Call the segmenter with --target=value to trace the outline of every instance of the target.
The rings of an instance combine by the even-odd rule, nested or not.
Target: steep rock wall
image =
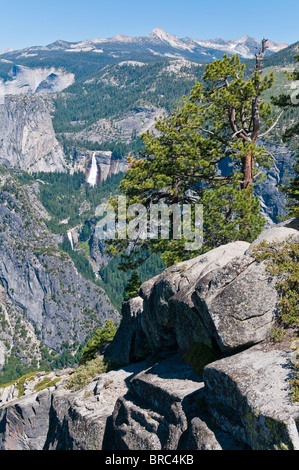
[[[56,237],[49,232],[41,217],[44,213],[33,193],[20,184],[7,172],[0,174],[0,278],[1,284],[0,297],[3,325],[0,332],[0,340],[9,344],[11,349],[14,344],[18,344],[18,355],[28,366],[33,359],[40,360],[40,348],[46,346],[54,351],[62,353],[67,342],[71,348],[76,343],[80,345],[91,332],[110,317],[118,323],[119,315],[112,306],[104,290],[82,276],[77,270],[73,262],[66,253],[59,249]]]
[[[50,114],[43,101],[40,97],[24,96],[5,96],[4,103],[0,105],[0,164],[7,167],[18,168],[32,173],[42,171],[49,172],[66,170],[65,158],[62,147],[57,140],[54,131]]]

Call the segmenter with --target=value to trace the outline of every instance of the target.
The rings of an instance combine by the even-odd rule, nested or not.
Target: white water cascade
[[[74,249],[74,247],[72,233],[70,230],[67,234],[69,241],[70,241],[72,250]]]
[[[87,182],[89,184],[94,187],[96,185],[97,181],[98,170],[96,158],[95,154],[94,152],[92,159],[92,163],[89,176]]]

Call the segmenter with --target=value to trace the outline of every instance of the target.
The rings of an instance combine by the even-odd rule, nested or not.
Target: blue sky
[[[58,39],[77,41],[84,39],[103,38],[119,34],[138,36],[150,34],[155,27],[159,27],[172,34],[182,37],[190,36],[199,39],[207,39],[220,37],[224,39],[235,39],[247,34],[261,40],[264,36],[275,41],[291,43],[299,40],[298,22],[299,14],[299,0],[249,0],[245,2],[241,0],[146,0],[13,0],[0,0],[0,49],[13,48],[18,49],[34,45],[46,45]]]

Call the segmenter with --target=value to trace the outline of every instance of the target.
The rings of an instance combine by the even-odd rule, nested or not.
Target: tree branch
[[[261,138],[268,134],[270,131],[271,133],[271,130],[275,127],[284,111],[281,111],[281,112],[271,127],[265,132],[258,137]]]
[[[253,179],[259,178],[257,177],[259,176],[264,172],[261,171],[259,172],[255,175],[254,175]]]

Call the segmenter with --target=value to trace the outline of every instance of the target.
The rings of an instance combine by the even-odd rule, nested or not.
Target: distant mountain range
[[[235,40],[226,40],[220,39],[202,40],[186,37],[181,39],[174,35],[167,33],[160,28],[155,28],[148,36],[134,37],[122,35],[118,35],[111,38],[101,39],[85,40],[78,42],[70,42],[59,40],[47,46],[36,46],[17,51],[2,51],[1,55],[9,56],[16,59],[33,58],[43,53],[57,51],[62,51],[66,53],[84,53],[102,54],[114,58],[126,58],[133,53],[166,58],[186,59],[196,61],[207,62],[216,58],[222,57],[224,52],[230,55],[238,54],[243,58],[253,58],[260,46],[260,41],[247,35]],[[289,45],[285,43],[280,43],[269,40],[269,46],[268,53],[278,52]]]
[[[193,54],[198,57],[202,55],[205,62],[208,57],[218,53],[238,54],[244,58],[253,58],[260,45],[258,40],[246,35],[239,39],[226,41],[222,39],[202,40],[187,37],[180,39],[176,36],[167,33],[160,28],[155,28],[150,35],[143,37],[133,37],[122,35],[118,35],[108,39],[101,39],[89,40],[73,43],[66,42],[61,40],[47,46],[46,49],[58,49],[70,52],[88,52],[103,53],[108,50],[113,46],[116,50],[124,52],[126,47],[130,49],[133,45],[137,49],[146,49],[154,54],[161,54],[165,56],[173,54],[177,57],[189,53]],[[288,46],[288,44],[269,41],[269,52],[276,52]],[[169,52],[164,52],[165,48]]]

